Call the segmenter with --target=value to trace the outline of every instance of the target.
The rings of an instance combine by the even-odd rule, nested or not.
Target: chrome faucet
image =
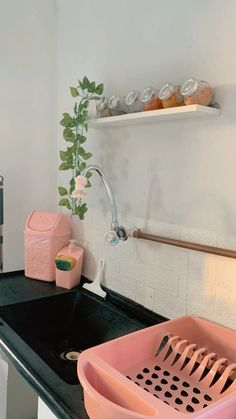
[[[106,233],[105,235],[105,239],[108,244],[112,245],[116,245],[119,241],[119,240],[123,240],[123,241],[127,240],[128,236],[125,228],[119,225],[117,218],[117,209],[115,199],[109,182],[101,168],[95,165],[90,165],[83,171],[82,175],[86,177],[86,173],[94,171],[98,173],[105,187],[110,201],[111,207],[112,217],[111,226],[111,230]]]

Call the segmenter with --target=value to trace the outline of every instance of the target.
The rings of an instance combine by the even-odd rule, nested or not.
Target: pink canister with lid
[[[58,251],[67,244],[71,236],[71,229],[69,219],[64,214],[44,212],[37,211],[33,211],[29,216],[26,222],[24,233],[25,243],[25,275],[30,278],[51,282],[55,281],[55,257]]]

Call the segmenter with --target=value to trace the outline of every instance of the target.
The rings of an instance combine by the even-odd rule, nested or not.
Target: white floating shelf
[[[90,119],[89,122],[89,126],[95,128],[115,127],[122,126],[141,124],[145,123],[158,122],[164,120],[171,120],[184,119],[204,117],[212,116],[216,116],[220,114],[220,109],[210,107],[201,105],[189,105],[187,106],[183,106],[158,110],[141,112],[127,114],[102,118]]]

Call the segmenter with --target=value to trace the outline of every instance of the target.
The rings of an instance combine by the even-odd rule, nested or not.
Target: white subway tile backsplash
[[[104,257],[106,261],[106,269],[104,285],[154,311],[167,317],[172,318],[186,314],[204,317],[236,329],[236,260],[187,250],[174,247],[131,238],[124,242],[120,241],[117,246],[111,247],[104,243],[104,234],[110,227],[110,217],[97,209],[93,209],[84,223],[76,219],[72,220],[74,238],[78,240],[79,244],[85,247],[85,255],[83,273],[90,279],[94,279],[97,271],[99,257]],[[236,237],[228,235],[223,235],[216,232],[200,229],[190,228],[148,220],[140,219],[123,214],[118,218],[127,228],[136,226],[150,233],[211,245],[218,245],[222,247],[236,248]]]
[[[158,267],[151,269],[148,270],[146,278],[142,280],[141,281],[146,283],[149,287],[150,286],[156,290],[160,290],[170,295],[175,296],[177,297],[178,293],[178,280],[179,274],[176,272],[163,267],[163,268]]]
[[[154,289],[140,282],[137,282],[136,293],[135,301],[138,303],[151,310],[153,309],[154,299]]]
[[[141,262],[153,265],[156,263],[157,255],[156,243],[147,242],[143,241],[139,239],[140,240],[137,240],[136,250],[137,252],[137,259]]]
[[[189,254],[188,250],[182,249],[175,247],[170,246],[166,246],[162,244],[156,244],[157,251],[157,262],[158,266],[167,268],[175,271],[181,273],[186,273],[188,272],[188,268]]]
[[[187,300],[188,294],[188,274],[186,273],[182,273],[184,274],[179,274],[178,279],[178,297],[182,299]]]
[[[207,276],[208,272],[208,268],[207,259],[209,256],[203,253],[190,251],[189,256],[189,279],[196,281],[200,281],[205,277]]]
[[[123,275],[124,276],[128,275],[133,277],[137,280],[141,281],[147,277],[148,270],[149,266],[146,264],[133,257],[130,257],[126,255],[122,255],[120,258],[120,271]]]
[[[129,240],[124,241],[120,241],[118,245],[116,247],[120,255],[127,255],[131,256],[136,257],[136,252],[137,240],[132,238],[127,239]]]
[[[162,292],[158,290],[155,291],[154,307],[154,311],[168,318],[172,319],[186,314],[186,302],[174,296],[171,296]]]
[[[117,246],[110,246],[105,243],[103,249],[103,256],[105,259],[108,266],[115,271],[119,272],[120,270],[120,254],[119,254]]]
[[[124,277],[124,276],[116,272],[111,269],[106,269],[106,271],[104,285],[116,292],[125,296],[126,297],[131,299],[135,301],[136,293],[136,280],[133,278],[128,276],[128,275]]]

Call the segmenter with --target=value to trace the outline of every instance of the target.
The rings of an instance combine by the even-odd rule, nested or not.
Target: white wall
[[[0,82],[1,99],[0,104],[0,174],[4,175],[5,209],[4,250],[4,271],[11,271],[23,268],[23,230],[26,218],[33,209],[52,211],[56,209],[56,122],[55,118],[56,98],[56,4],[55,0],[21,0],[0,0],[0,49],[1,53]]]
[[[156,0],[119,0],[94,0],[66,2],[59,0],[58,43],[58,66],[59,114],[72,109],[73,103],[70,97],[68,87],[85,74],[98,82],[104,81],[106,96],[117,92],[123,95],[133,88],[141,90],[148,85],[158,86],[167,81],[182,82],[191,75],[211,81],[216,88],[216,99],[222,106],[222,117],[190,121],[164,122],[157,124],[89,132],[88,149],[95,155],[90,161],[101,165],[110,180],[115,192],[121,221],[129,227],[135,224],[149,231],[209,244],[236,248],[236,205],[235,182],[236,126],[235,122],[236,62],[234,53],[236,42],[236,29],[235,24],[236,4],[234,0],[181,0],[177,2]],[[170,318],[186,313],[201,315],[236,328],[236,284],[236,261],[131,240],[112,249],[103,248],[103,235],[109,224],[106,220],[109,206],[102,185],[95,177],[88,198],[90,209],[84,224],[74,221],[74,233],[87,248],[87,254],[84,272],[88,277],[93,278],[98,257],[105,254],[107,261],[106,285]],[[63,145],[61,128],[58,129],[59,147]],[[59,173],[59,185],[66,177],[64,173]]]

